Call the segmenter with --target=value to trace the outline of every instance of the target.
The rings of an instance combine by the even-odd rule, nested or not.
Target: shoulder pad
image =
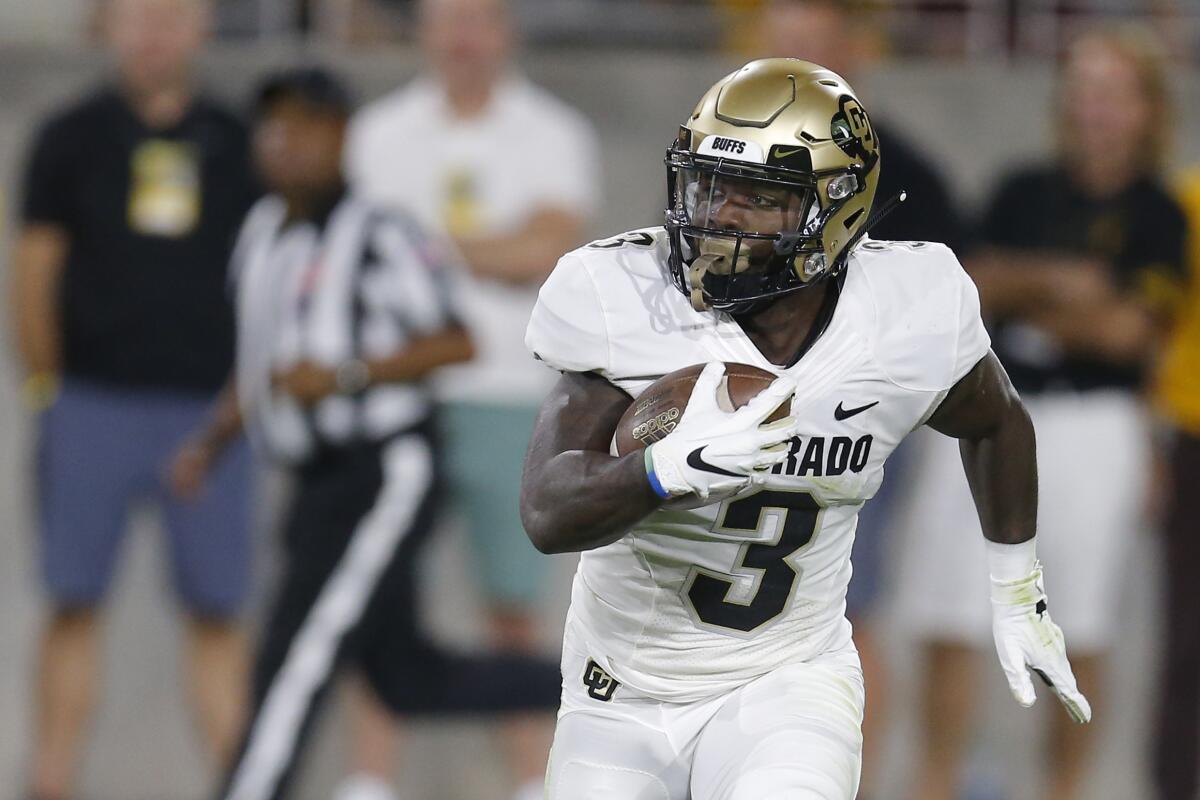
[[[875,311],[874,347],[876,360],[890,381],[908,390],[940,392],[950,388],[987,353],[991,342],[981,320],[977,289],[950,248],[933,242],[900,242],[867,240],[856,249],[849,264],[850,278],[859,278]]]

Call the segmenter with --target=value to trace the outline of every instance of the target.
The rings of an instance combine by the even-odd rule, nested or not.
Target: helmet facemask
[[[701,156],[673,146],[667,153],[668,191],[667,228],[671,235],[673,277],[696,309],[714,308],[732,313],[743,313],[763,301],[795,291],[833,273],[826,258],[823,240],[825,224],[854,193],[857,184],[853,169],[831,177],[817,173]],[[836,199],[819,199],[819,186]]]

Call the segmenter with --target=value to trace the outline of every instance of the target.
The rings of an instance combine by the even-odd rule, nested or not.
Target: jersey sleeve
[[[955,356],[952,366],[948,388],[960,380],[988,353],[991,343],[990,337],[983,323],[978,290],[972,279],[955,259],[953,274],[958,289],[957,310],[957,334]]]
[[[572,253],[561,259],[541,289],[527,329],[525,343],[532,355],[555,369],[568,372],[597,372],[607,376],[611,365],[608,330],[600,296],[594,280],[583,260]]]

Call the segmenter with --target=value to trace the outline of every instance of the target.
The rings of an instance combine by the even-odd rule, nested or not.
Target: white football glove
[[[1002,581],[991,578],[991,599],[993,611],[993,635],[1000,662],[1014,696],[1023,707],[1032,706],[1036,698],[1029,670],[1035,671],[1057,696],[1075,723],[1085,723],[1091,720],[1091,707],[1078,688],[1066,655],[1063,631],[1050,618],[1043,588],[1041,563],[1034,562],[1034,570],[1027,576],[1018,580]]]
[[[723,363],[713,362],[707,364],[695,383],[684,413],[672,432],[646,450],[646,463],[652,486],[665,498],[693,493],[702,499],[743,488],[752,483],[765,481],[765,471],[787,457],[787,441],[796,434],[797,422],[792,415],[766,425],[761,424],[794,392],[795,384],[790,379],[778,378],[740,409],[728,413],[719,408],[716,394],[725,370]]]

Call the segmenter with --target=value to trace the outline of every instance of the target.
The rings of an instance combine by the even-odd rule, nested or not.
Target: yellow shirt
[[[1185,299],[1180,308],[1176,324],[1159,372],[1157,391],[1157,404],[1163,412],[1181,427],[1193,434],[1200,434],[1200,166],[1187,171],[1179,185],[1178,198],[1188,218],[1189,230],[1189,245],[1188,258],[1190,278]]]

